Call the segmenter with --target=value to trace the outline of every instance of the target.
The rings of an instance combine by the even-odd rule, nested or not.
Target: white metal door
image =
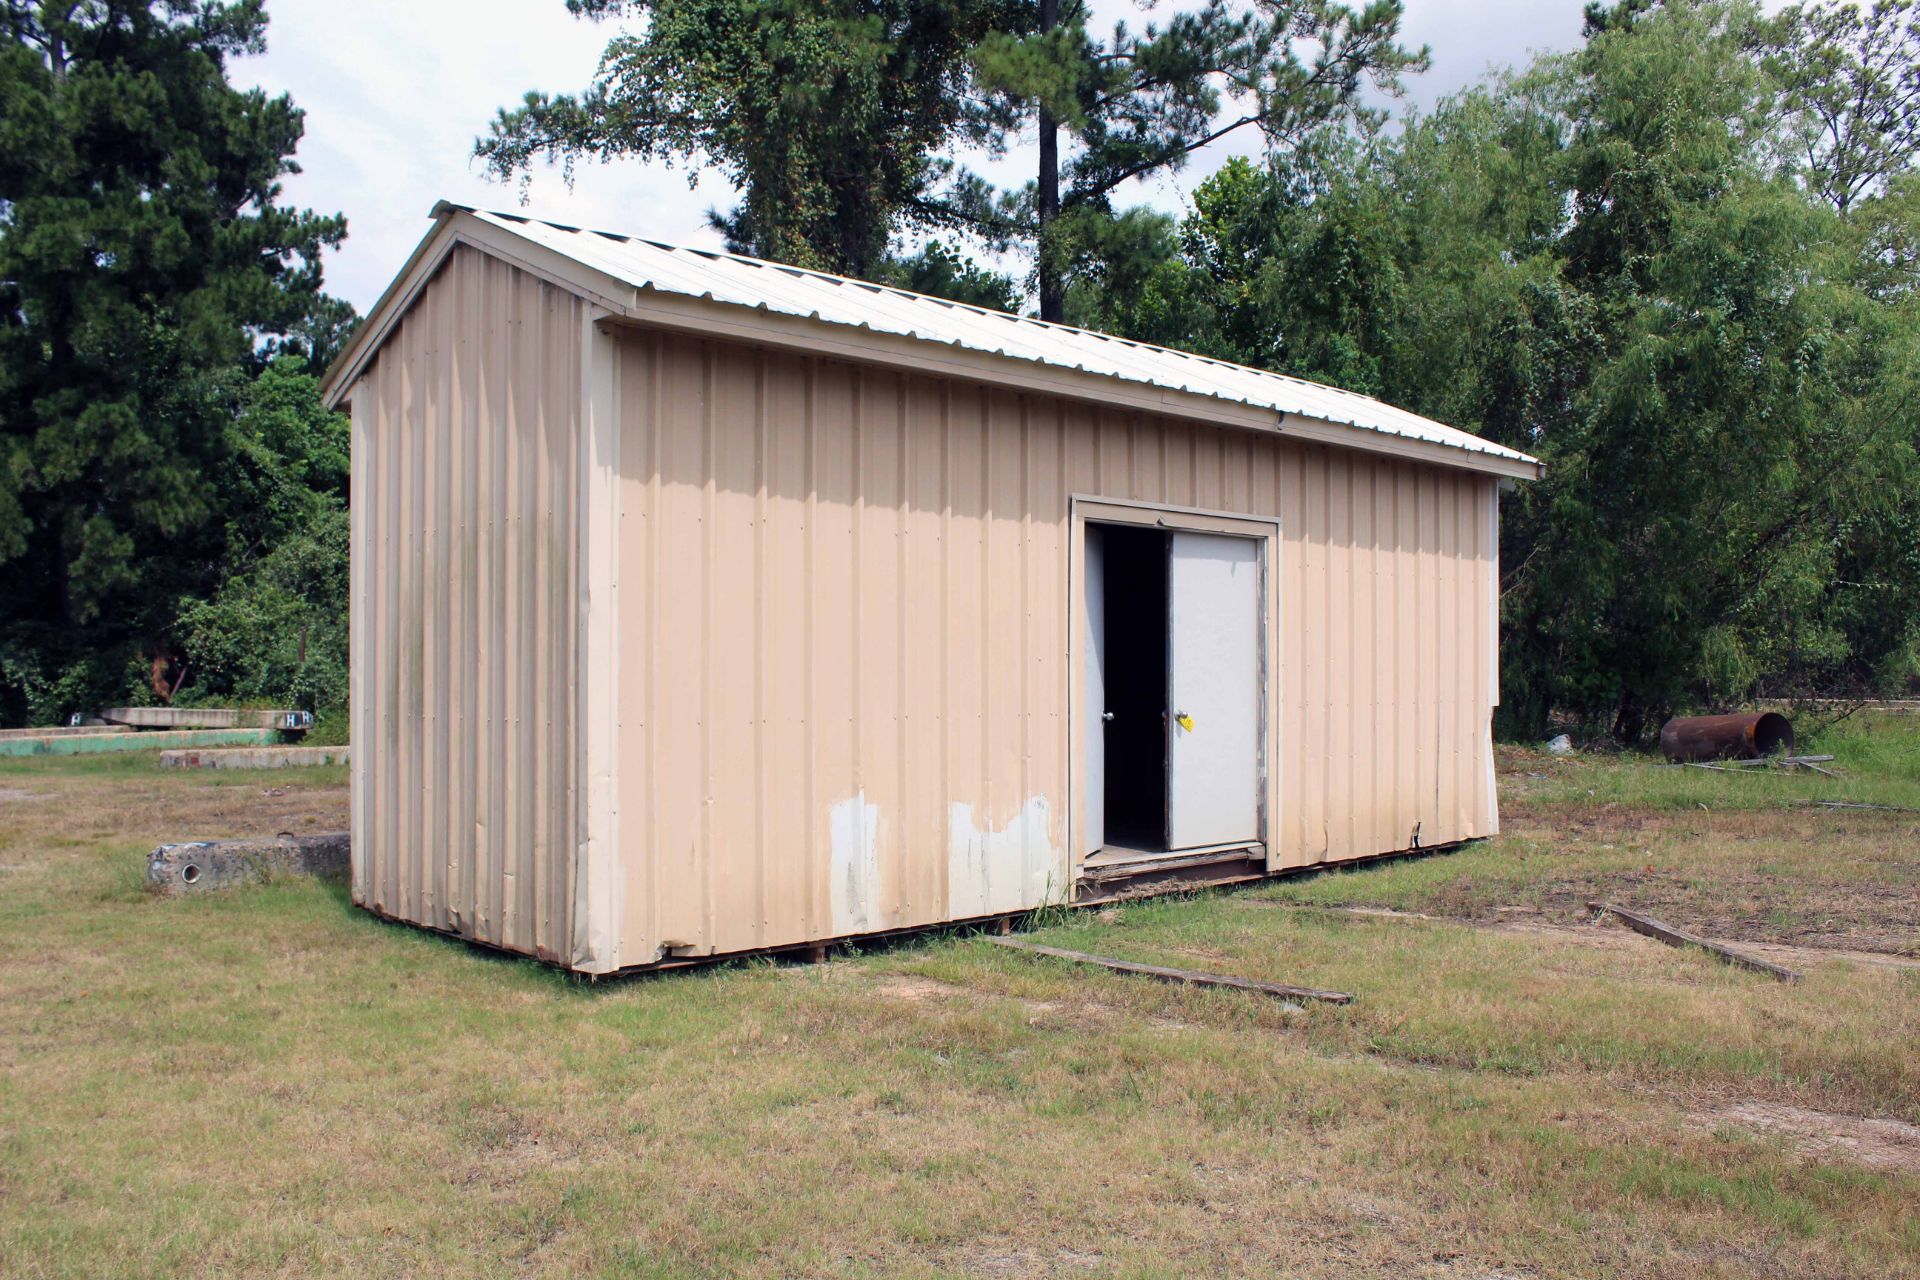
[[[1089,524],[1085,528],[1084,563],[1085,662],[1083,708],[1083,729],[1086,747],[1085,766],[1085,808],[1086,838],[1082,848],[1091,853],[1105,844],[1104,818],[1105,742],[1105,599],[1104,542],[1099,525]]]
[[[1261,544],[1257,539],[1177,531],[1172,534],[1169,592],[1169,655],[1171,700],[1168,804],[1171,849],[1180,850],[1258,840],[1261,779]]]

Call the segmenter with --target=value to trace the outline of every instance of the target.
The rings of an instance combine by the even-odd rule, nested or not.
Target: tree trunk
[[[1043,103],[1038,112],[1039,158],[1037,193],[1037,218],[1038,232],[1036,246],[1038,269],[1040,319],[1059,323],[1064,317],[1064,288],[1058,263],[1049,244],[1050,230],[1059,213],[1058,125],[1051,113]],[[1043,33],[1054,30],[1058,17],[1058,0],[1040,0],[1040,26]]]
[[[47,35],[45,44],[51,81],[57,86],[63,85],[67,75],[68,61],[65,44],[65,29],[72,23],[75,4],[63,3],[44,8],[41,15],[43,29]]]

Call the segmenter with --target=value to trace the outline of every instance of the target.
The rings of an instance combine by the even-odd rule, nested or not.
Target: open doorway
[[[1095,526],[1103,543],[1100,552],[1106,582],[1105,615],[1101,622],[1104,655],[1104,845],[1146,852],[1168,850],[1167,812],[1168,574],[1171,537],[1166,531],[1138,526]]]
[[[1265,620],[1264,545],[1262,538],[1136,522],[1089,521],[1085,526],[1085,684],[1088,860],[1104,864],[1256,846],[1260,842],[1265,784]]]

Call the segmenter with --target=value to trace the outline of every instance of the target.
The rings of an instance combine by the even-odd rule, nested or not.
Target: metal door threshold
[[[1083,863],[1082,878],[1090,882],[1100,882],[1155,874],[1166,871],[1264,858],[1264,848],[1258,843],[1242,843],[1173,852],[1154,852],[1112,847],[1104,849]]]

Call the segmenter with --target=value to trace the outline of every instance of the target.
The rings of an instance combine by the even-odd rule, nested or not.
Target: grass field
[[[356,913],[341,885],[291,880],[193,900],[153,900],[141,890],[145,851],[165,839],[344,827],[344,772],[161,773],[146,756],[0,763],[0,1276],[1232,1276],[1920,1276],[1920,814],[1812,807],[1831,798],[1920,807],[1920,719],[1827,734],[1845,778],[1732,776],[1621,758],[1501,753],[1505,835],[1457,852],[1033,922],[1035,938],[1086,950],[1351,991],[1352,1006],[1299,1008],[1238,993],[1181,989],[1009,953],[976,938],[934,936],[809,967],[758,962],[595,986]],[[1761,948],[1808,974],[1791,987],[1592,921],[1588,898],[1641,906],[1681,926]]]

